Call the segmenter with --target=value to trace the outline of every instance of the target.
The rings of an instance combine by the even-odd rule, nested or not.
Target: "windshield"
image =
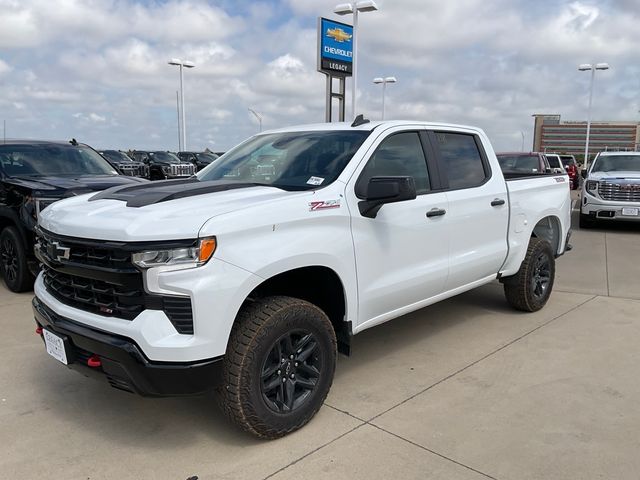
[[[129,156],[122,152],[115,150],[108,150],[100,152],[103,156],[109,160],[116,162],[131,162],[133,161]]]
[[[174,154],[170,152],[159,151],[157,152],[150,152],[150,156],[157,161],[169,163],[181,163],[180,159]]]
[[[34,145],[0,145],[0,165],[6,174],[10,176],[41,176],[46,175],[67,176],[100,175],[118,175],[113,167],[102,157],[92,149],[82,145],[48,144],[36,144]]]
[[[640,155],[601,155],[595,160],[591,172],[631,171],[640,172]]]
[[[366,131],[322,131],[318,132],[295,132],[258,135],[241,144],[207,167],[197,176],[201,180],[214,180],[225,179],[250,183],[257,183],[292,190],[303,190],[316,188],[330,184],[338,177],[370,132]]]
[[[210,163],[217,159],[218,157],[217,155],[208,153],[197,153],[196,155],[199,161],[206,163]]]
[[[535,155],[498,155],[498,160],[503,171],[514,172],[538,172],[540,168],[539,156]]]

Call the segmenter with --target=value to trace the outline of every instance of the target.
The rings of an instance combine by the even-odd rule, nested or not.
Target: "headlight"
[[[598,182],[596,181],[587,181],[586,184],[586,189],[589,191],[596,191],[598,188]]]
[[[31,211],[33,217],[37,220],[41,212],[47,207],[58,200],[60,198],[45,198],[31,197],[26,203],[30,203],[34,206]]]
[[[132,262],[139,267],[143,268],[147,268],[172,265],[188,267],[196,267],[205,264],[211,257],[215,251],[216,247],[216,241],[215,237],[211,237],[198,240],[197,246],[171,249],[153,250],[136,253],[132,254]]]

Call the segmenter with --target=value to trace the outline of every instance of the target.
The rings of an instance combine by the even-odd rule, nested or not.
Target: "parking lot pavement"
[[[637,414],[640,390],[636,377],[640,336],[639,274],[640,230],[634,227],[613,227],[574,232],[574,250],[557,261],[558,277],[550,302],[541,312],[526,315],[508,309],[499,284],[491,284],[355,336],[352,358],[339,357],[335,382],[325,406],[307,427],[281,440],[263,443],[237,430],[220,415],[211,398],[144,399],[115,390],[62,367],[45,354],[41,340],[34,334],[28,295],[13,295],[0,286],[0,316],[3,326],[0,353],[0,478],[22,479],[47,478],[53,473],[64,479],[185,479],[195,474],[201,479],[234,478],[387,478],[498,479],[637,478],[640,418]]]

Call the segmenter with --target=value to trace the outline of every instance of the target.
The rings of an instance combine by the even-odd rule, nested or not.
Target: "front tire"
[[[26,256],[26,249],[19,232],[15,227],[11,226],[3,229],[0,235],[0,273],[4,279],[4,282],[11,291],[18,293],[27,291],[33,288],[33,283],[34,279],[29,269]]]
[[[258,437],[269,439],[281,437],[302,427],[317,413],[324,401],[332,384],[336,360],[336,339],[333,327],[326,314],[313,304],[296,298],[281,296],[263,298],[245,305],[240,312],[230,336],[225,357],[223,384],[220,394],[223,411],[240,427]]]
[[[540,310],[547,303],[553,287],[555,275],[555,259],[553,249],[548,241],[532,237],[529,244],[526,255],[517,273],[513,276],[503,279],[505,296],[509,304],[514,308],[521,311],[534,312]]]

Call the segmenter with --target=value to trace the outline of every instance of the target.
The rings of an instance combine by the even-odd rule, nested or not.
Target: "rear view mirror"
[[[587,171],[586,169],[582,169],[581,172],[581,176],[584,180],[587,176]]]
[[[395,177],[372,177],[368,182],[365,200],[359,202],[359,208],[361,215],[370,218],[375,218],[381,207],[385,204],[415,199],[416,195],[415,183],[413,177],[407,176],[399,176]]]

